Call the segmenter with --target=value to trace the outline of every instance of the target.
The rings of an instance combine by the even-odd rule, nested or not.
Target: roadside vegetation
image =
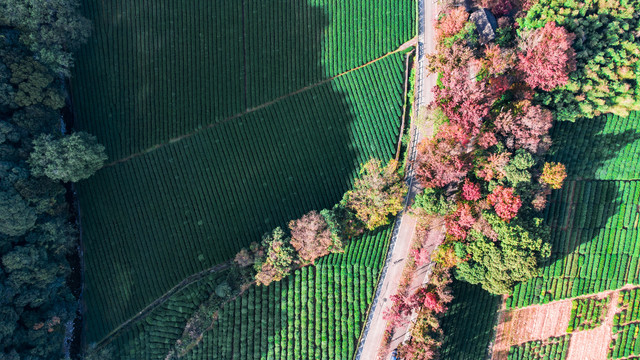
[[[470,8],[443,4],[436,26],[437,53],[430,55],[429,70],[439,75],[429,119],[437,125],[435,135],[421,144],[417,161],[417,175],[426,190],[415,199],[414,210],[426,228],[438,226],[443,220],[447,236],[431,258],[436,261],[431,281],[415,294],[429,290],[441,301],[428,306],[410,301],[415,295],[408,294],[394,298],[396,311],[388,315],[391,322],[418,312],[418,319],[430,318],[429,327],[413,325],[411,339],[397,349],[403,359],[478,358],[487,354],[469,355],[462,346],[457,354],[440,346],[446,337],[439,322],[456,323],[455,316],[443,317],[441,309],[450,305],[451,296],[436,296],[442,273],[450,272],[457,279],[481,286],[491,294],[506,295],[508,306],[520,306],[619,287],[636,276],[638,264],[626,239],[637,239],[635,188],[636,171],[622,165],[622,157],[628,165],[635,166],[637,141],[635,120],[640,86],[637,81],[638,42],[629,29],[637,29],[640,8],[637,2],[587,3],[563,3],[543,0],[535,4],[502,0],[476,3]],[[509,358],[537,358],[541,356],[566,356],[569,337],[529,344],[510,353]],[[591,170],[612,181],[619,174],[628,174],[634,181],[621,183],[616,197],[614,183],[575,182],[577,173],[587,176]],[[598,139],[597,126],[605,122],[609,139],[598,149],[577,134],[583,133],[590,139]],[[595,326],[593,310],[573,322],[574,329]],[[601,228],[608,220],[619,230],[594,239],[595,233],[588,230]],[[597,256],[601,237],[613,249],[614,255]],[[490,338],[476,338],[478,348],[487,350]],[[428,256],[418,248],[415,252],[417,261]],[[603,195],[593,198],[582,192],[590,190]],[[559,126],[553,137],[558,143],[552,143],[551,126]],[[573,204],[564,211],[559,211],[564,201]],[[575,251],[574,262],[564,257]],[[568,119],[576,124],[560,124]],[[476,309],[485,308],[482,301]]]

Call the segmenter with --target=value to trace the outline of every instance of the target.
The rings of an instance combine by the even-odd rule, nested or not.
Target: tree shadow
[[[346,191],[362,157],[375,153],[392,136],[387,125],[369,129],[366,138],[353,139],[354,109],[351,97],[329,81],[301,92],[296,91],[327,78],[321,55],[323,34],[330,21],[322,8],[309,5],[306,0],[248,0],[227,2],[150,2],[145,5],[138,1],[97,2],[84,1],[84,14],[94,22],[94,35],[79,54],[72,87],[78,128],[95,134],[106,145],[111,161],[159,144],[164,146],[98,172],[94,177],[78,184],[85,254],[85,299],[87,307],[88,342],[97,341],[187,276],[233,257],[240,248],[260,239],[261,234],[313,210],[332,207]],[[359,91],[367,92],[365,85],[379,87],[384,78],[361,84]],[[390,106],[381,106],[380,116],[385,118]],[[173,136],[191,135],[172,142]],[[118,273],[129,274],[124,283]]]
[[[490,344],[494,333],[500,301],[500,297],[488,293],[478,285],[474,285],[458,280],[454,280],[451,285],[454,299],[441,320],[441,325],[445,336],[441,349],[441,358],[446,359],[456,359],[467,360],[486,359],[488,354]]]
[[[591,180],[625,180],[624,176],[617,175],[636,164],[625,162],[615,162],[616,158],[625,156],[629,150],[627,146],[640,140],[640,131],[632,128],[611,131],[612,127],[621,128],[610,123],[615,122],[625,123],[625,119],[610,115],[589,119],[584,119],[575,123],[564,122],[555,125],[552,133],[553,145],[550,160],[565,164],[567,171],[567,188],[556,191],[552,194],[551,207],[546,211],[548,223],[555,229],[562,230],[565,234],[555,233],[554,240],[566,235],[571,241],[561,241],[555,244],[567,254],[571,253],[584,242],[592,240],[583,230],[591,230],[605,227],[609,219],[619,212],[622,199],[618,186],[611,182],[595,182]],[[617,168],[610,166],[613,161]],[[577,234],[569,233],[578,230]]]
[[[203,1],[184,2],[176,1],[167,3],[134,1],[103,2],[83,1],[84,14],[94,23],[95,33],[79,53],[72,83],[78,127],[96,135],[105,144],[111,161],[121,158],[188,133],[200,127],[218,122],[325,79],[321,51],[323,32],[330,20],[320,7],[312,7],[305,0],[281,1],[240,0],[215,3]],[[326,102],[343,102],[339,95],[335,98],[329,97]]]
[[[640,132],[624,122],[628,120],[610,116],[602,116],[594,119],[583,119],[575,123],[566,122],[554,125],[552,136],[554,143],[549,160],[566,164],[568,176],[562,189],[553,191],[548,205],[544,212],[544,219],[551,227],[551,237],[552,253],[541,271],[545,275],[518,286],[515,290],[511,306],[523,306],[616,288],[632,280],[626,272],[621,277],[619,271],[628,271],[632,257],[628,250],[628,244],[619,246],[631,240],[622,233],[632,230],[633,222],[640,210],[630,204],[633,182],[623,181],[629,172],[629,168],[638,168],[637,162],[623,160],[640,139]],[[614,262],[617,270],[609,271],[610,262]]]
[[[591,179],[614,180],[622,180],[636,178],[640,178],[640,159],[635,155],[640,144],[635,146],[628,146],[637,143],[640,138],[640,127],[634,124],[634,114],[628,119],[621,118],[613,115],[609,115],[588,119],[581,119],[576,122],[556,122],[552,130],[553,143],[548,160],[564,163],[567,169],[568,179],[573,180]],[[624,158],[624,162],[615,162],[615,158]],[[615,123],[621,124],[618,126],[611,125]]]

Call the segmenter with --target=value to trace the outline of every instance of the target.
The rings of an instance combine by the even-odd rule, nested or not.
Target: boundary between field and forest
[[[132,154],[104,165],[105,169],[141,156],[182,140],[196,135],[203,131],[222,125],[232,120],[254,112],[276,103],[290,97],[332,81],[338,78],[363,68],[397,53],[403,52],[409,48],[418,44],[418,38],[414,37],[400,46],[396,49],[377,58],[351,69],[313,84],[306,86],[287,94],[283,95],[272,100],[228,117],[213,123],[205,124],[198,127],[190,132],[170,139],[164,142],[153,145],[146,149]]]

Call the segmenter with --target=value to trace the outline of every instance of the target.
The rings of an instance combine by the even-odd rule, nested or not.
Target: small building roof
[[[491,41],[495,38],[495,30],[497,27],[497,22],[495,17],[488,9],[482,8],[478,8],[472,12],[470,18],[476,25],[479,36],[480,43],[485,44]]]

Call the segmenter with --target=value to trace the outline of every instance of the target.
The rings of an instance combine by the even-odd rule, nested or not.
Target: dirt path
[[[208,275],[228,269],[232,265],[231,259],[230,261],[217,265],[190,276],[186,278],[163,295],[155,300],[135,315],[120,325],[102,339],[97,344],[97,348],[101,348],[109,343],[120,333],[126,330],[138,321],[145,317],[156,308],[162,304],[173,295],[195,282],[200,280]]]
[[[492,359],[497,360],[506,360],[510,346],[536,340],[565,335],[569,321],[571,309],[571,299],[566,300],[558,301],[543,305],[536,305],[514,310],[507,310],[502,313],[501,321],[496,330],[496,337]]]
[[[204,124],[200,127],[190,132],[170,139],[164,142],[153,145],[139,152],[131,154],[123,158],[115,160],[109,163],[104,165],[104,167],[110,167],[128,161],[159,149],[171,144],[196,135],[204,131],[221,125],[230,121],[264,108],[290,97],[319,86],[340,77],[365,67],[381,60],[389,56],[405,50],[408,48],[417,44],[417,38],[413,38],[403,44],[395,50],[359,66],[314,84],[309,85],[252,108],[246,109],[245,111],[238,113],[216,122],[208,124]]]
[[[625,286],[624,288],[613,291],[598,294],[600,298],[610,296],[608,309],[602,325],[594,329],[573,333],[570,343],[567,360],[598,360],[607,358],[607,351],[612,339],[612,329],[614,316],[619,310],[617,306],[618,298],[620,291],[624,289],[629,289],[637,286]]]
[[[639,287],[634,285],[627,285],[622,288],[553,302],[542,305],[535,305],[523,308],[511,310],[505,310],[505,302],[503,302],[498,324],[492,359],[497,360],[506,360],[509,349],[512,345],[516,345],[535,340],[543,340],[550,337],[565,335],[570,320],[571,304],[574,299],[592,297],[602,298],[609,297],[609,305],[603,323],[595,329],[572,332],[567,360],[599,360],[606,359],[608,349],[612,336],[613,319],[618,310],[617,301],[620,291]]]

